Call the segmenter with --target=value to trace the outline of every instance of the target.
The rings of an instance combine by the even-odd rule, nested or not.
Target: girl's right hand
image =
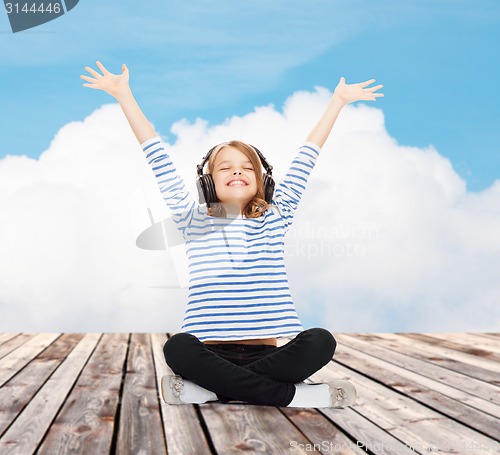
[[[89,77],[84,75],[80,75],[80,78],[90,82],[90,84],[82,84],[83,86],[95,89],[99,89],[104,91],[110,95],[116,98],[129,88],[129,74],[128,69],[124,63],[122,66],[122,73],[118,75],[111,73],[104,67],[100,61],[96,61],[97,66],[102,70],[103,75],[99,74],[98,72],[87,66],[85,68],[88,72],[94,76],[94,78]]]

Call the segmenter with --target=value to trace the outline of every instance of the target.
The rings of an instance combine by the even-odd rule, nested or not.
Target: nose
[[[233,174],[237,174],[235,173],[241,174],[241,171],[233,171]]]

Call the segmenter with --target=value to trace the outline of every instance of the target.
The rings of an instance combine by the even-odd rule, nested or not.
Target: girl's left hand
[[[353,84],[345,84],[345,77],[341,77],[339,83],[334,91],[334,97],[337,97],[342,103],[346,104],[360,100],[370,100],[375,101],[377,97],[382,97],[385,95],[381,93],[373,93],[384,86],[381,84],[373,87],[367,88],[366,87],[376,81],[373,79],[364,82]]]

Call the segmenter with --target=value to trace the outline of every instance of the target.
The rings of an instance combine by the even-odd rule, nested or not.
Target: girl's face
[[[231,146],[226,146],[217,153],[213,170],[212,176],[215,186],[217,196],[222,203],[239,208],[241,213],[248,202],[254,197],[257,192],[257,185],[254,168],[248,157],[242,152],[236,148]]]

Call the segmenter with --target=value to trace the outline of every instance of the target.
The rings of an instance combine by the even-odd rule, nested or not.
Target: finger
[[[81,78],[90,82],[96,82],[97,80],[93,78],[83,75],[80,75],[80,79]]]
[[[381,88],[385,86],[381,85],[383,84],[379,84],[379,85],[365,89],[366,91],[370,91],[372,92]]]
[[[358,84],[360,85],[360,86],[364,88],[365,87],[369,85],[374,82],[375,82],[376,79],[371,79],[369,80]]]
[[[365,100],[369,100],[374,101],[378,98],[376,97],[382,97],[385,95],[381,94],[372,94],[372,95],[364,97],[363,99]]]
[[[96,61],[96,63],[99,67],[103,73],[109,73],[109,72],[100,61]]]
[[[100,88],[91,84],[82,84],[83,86],[95,89],[100,89]]]
[[[87,66],[83,69],[85,69],[90,73],[97,78],[101,77],[101,75],[97,72],[91,68]]]

